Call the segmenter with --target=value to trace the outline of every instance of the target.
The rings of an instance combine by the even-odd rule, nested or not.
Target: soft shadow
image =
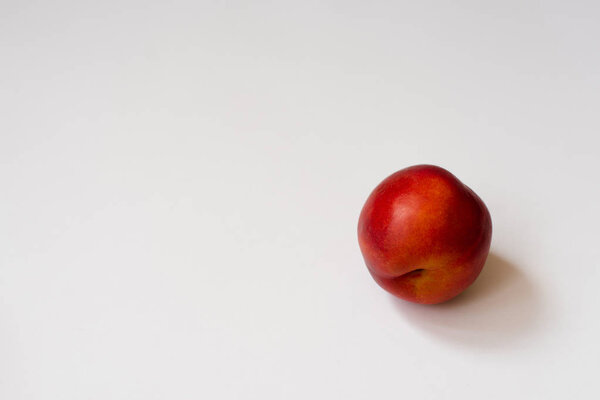
[[[421,329],[440,339],[455,342],[466,346],[485,347],[502,347],[526,338],[536,327],[536,322],[541,311],[541,303],[538,292],[526,275],[510,262],[491,252],[480,275],[470,288],[452,300],[438,305],[422,305],[410,303],[391,296],[395,309]]]

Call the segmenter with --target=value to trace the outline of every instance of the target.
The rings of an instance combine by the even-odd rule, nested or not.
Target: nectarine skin
[[[417,303],[434,304],[446,301],[456,296],[473,283],[483,268],[491,244],[492,226],[490,214],[486,206],[478,196],[447,170],[433,165],[417,165],[396,172],[380,183],[369,196],[361,212],[358,225],[359,245],[369,272],[380,286],[397,297]]]

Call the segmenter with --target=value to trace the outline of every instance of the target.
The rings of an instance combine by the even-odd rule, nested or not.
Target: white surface
[[[600,397],[599,209],[600,6],[595,2],[443,1],[370,2],[366,1],[226,2],[26,2],[2,1],[0,15],[0,399],[443,399],[596,399]],[[423,307],[396,301],[374,284],[362,262],[355,233],[358,214],[371,188],[393,171],[416,163],[434,163],[449,169],[481,196],[491,210],[494,226],[491,260],[478,281],[464,296],[445,306]]]

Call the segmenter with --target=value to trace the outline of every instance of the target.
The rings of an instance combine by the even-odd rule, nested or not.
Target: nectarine
[[[456,296],[473,283],[483,268],[491,244],[492,226],[490,214],[486,206],[478,196],[447,170],[433,165],[417,165],[398,171],[381,182],[369,196],[361,212],[358,225],[359,245],[370,274],[380,286],[397,297],[417,303],[432,304],[443,302]]]

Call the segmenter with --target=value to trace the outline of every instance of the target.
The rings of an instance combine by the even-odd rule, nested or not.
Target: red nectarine
[[[430,165],[418,165],[397,171],[379,184],[369,196],[361,212],[358,225],[359,245],[370,274],[380,286],[397,297],[417,303],[432,304],[443,302],[456,296],[473,283],[481,271],[489,251],[492,233],[491,217],[483,201],[470,189],[445,169]]]

